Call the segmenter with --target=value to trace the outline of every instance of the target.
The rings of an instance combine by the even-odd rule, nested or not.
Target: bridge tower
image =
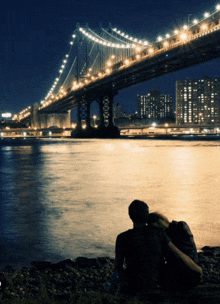
[[[88,98],[84,95],[79,101],[78,99],[77,106],[77,128],[78,130],[82,130],[83,128],[83,122],[85,122],[87,130],[88,129],[89,129],[91,124],[90,123],[90,109],[91,103]]]
[[[113,94],[111,93],[106,92],[105,94],[100,95],[94,99],[94,100],[87,96],[86,95],[82,96],[82,98],[78,100],[77,105],[77,128],[79,129],[83,129],[83,124],[86,124],[87,129],[91,127],[90,112],[91,103],[96,100],[99,105],[100,113],[100,127],[108,127],[106,126],[112,127],[113,125]]]
[[[114,94],[111,92],[103,92],[96,95],[92,96],[94,97],[84,95],[83,97],[78,100],[77,105],[77,129],[73,133],[73,137],[95,137],[119,137],[119,132],[118,128],[114,126],[113,121],[113,100]],[[92,101],[96,101],[98,103],[100,112],[100,122],[99,127],[95,129],[91,126],[90,113],[90,109]]]
[[[106,93],[105,95],[101,96],[98,100],[99,105],[100,109],[100,126],[103,127],[107,126],[112,127],[113,125],[113,94],[111,93]]]

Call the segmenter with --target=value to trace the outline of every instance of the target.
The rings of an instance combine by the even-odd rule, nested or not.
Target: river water
[[[79,256],[90,257],[107,256],[114,257],[114,245],[117,234],[132,227],[127,211],[128,206],[132,200],[137,199],[143,200],[148,203],[151,211],[158,211],[166,215],[169,219],[183,220],[188,223],[193,233],[198,249],[205,245],[220,246],[220,141],[182,140],[169,140],[101,139],[18,139],[1,139],[0,145],[0,246],[2,267],[9,264],[15,267],[19,265],[27,265],[34,260],[43,260],[55,262],[69,258],[73,259]]]

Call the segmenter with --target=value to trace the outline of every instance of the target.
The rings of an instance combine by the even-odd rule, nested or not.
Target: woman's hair
[[[168,222],[166,223],[169,224],[169,222],[167,218],[163,215],[157,212],[153,212],[149,214],[148,217],[147,222],[149,226],[154,226],[154,224],[158,224],[162,221]]]

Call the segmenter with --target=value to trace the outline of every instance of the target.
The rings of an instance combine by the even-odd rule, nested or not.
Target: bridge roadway
[[[119,91],[157,77],[209,61],[220,57],[220,26],[218,21],[208,32],[202,33],[201,32],[193,34],[189,40],[183,42],[177,41],[178,42],[173,41],[168,48],[158,46],[153,56],[149,54],[147,49],[144,49],[140,54],[141,59],[129,58],[133,60],[127,67],[122,61],[118,63],[113,67],[113,71],[108,75],[98,79],[75,91],[71,91],[64,97],[39,110],[40,113],[64,113],[68,110],[72,109],[77,106],[77,102],[84,98],[90,103],[111,92],[113,97],[117,95]]]

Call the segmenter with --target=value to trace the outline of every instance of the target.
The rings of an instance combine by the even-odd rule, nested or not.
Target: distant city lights
[[[1,114],[2,118],[11,118],[12,116],[12,114],[10,113],[3,113]]]

